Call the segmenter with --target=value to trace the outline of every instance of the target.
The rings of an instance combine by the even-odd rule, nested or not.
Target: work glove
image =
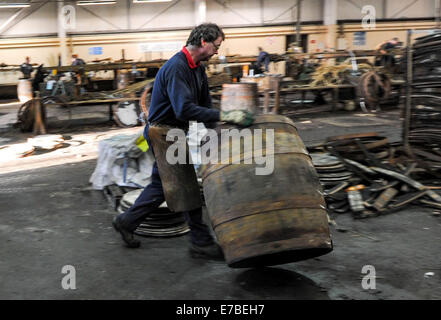
[[[250,112],[245,110],[234,110],[232,111],[222,111],[220,116],[220,120],[226,122],[235,124],[246,127],[251,125],[254,121],[254,117],[253,113]]]

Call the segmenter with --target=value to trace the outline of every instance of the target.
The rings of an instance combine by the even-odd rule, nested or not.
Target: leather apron
[[[163,125],[154,125],[150,124],[148,134],[151,141],[157,164],[159,173],[162,183],[164,194],[168,208],[174,212],[180,212],[193,210],[202,207],[202,201],[200,192],[200,188],[194,166],[190,161],[189,147],[186,138],[184,142],[166,141],[167,132],[171,129],[177,129],[174,127]],[[173,144],[177,145],[179,143],[185,143],[186,159],[185,164],[175,163],[177,164],[171,164],[167,161],[166,156],[168,148]]]

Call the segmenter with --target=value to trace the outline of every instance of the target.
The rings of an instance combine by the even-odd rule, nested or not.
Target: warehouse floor
[[[115,213],[101,191],[92,190],[88,182],[95,167],[99,140],[115,134],[130,134],[141,131],[142,127],[123,129],[104,124],[87,126],[62,132],[80,144],[70,143],[67,147],[43,154],[0,163],[0,299],[146,299],[151,300],[174,299],[229,299],[233,300],[288,299],[441,299],[441,265],[440,261],[441,237],[441,219],[431,209],[414,207],[379,217],[357,220],[347,213],[336,217],[340,230],[330,226],[335,249],[325,256],[305,261],[258,269],[231,269],[224,262],[192,259],[187,252],[188,235],[174,238],[141,238],[142,244],[139,249],[129,249],[123,246],[119,235],[112,228],[111,221]],[[401,136],[401,125],[398,109],[374,114],[351,112],[317,114],[312,116],[305,115],[294,118],[301,136],[307,146],[321,143],[327,136],[372,131],[398,142]],[[29,136],[7,126],[0,133],[0,145],[22,142]],[[63,276],[62,268],[68,264],[75,268],[76,290],[62,289]],[[366,265],[374,266],[376,273],[375,289],[362,289],[363,276],[362,268]],[[0,109],[0,114],[6,115],[5,109]]]

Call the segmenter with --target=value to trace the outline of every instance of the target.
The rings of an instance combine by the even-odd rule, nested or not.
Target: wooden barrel
[[[17,87],[17,94],[19,101],[24,103],[32,99],[33,98],[33,94],[32,83],[30,79],[19,79],[19,81]]]
[[[267,129],[274,129],[274,148],[266,151],[267,156],[273,154],[274,170],[270,175],[256,175],[255,167],[262,167],[253,160],[253,164],[243,164],[244,160],[250,157],[250,152],[239,151],[241,164],[212,164],[204,165],[202,173],[204,195],[208,212],[214,231],[223,250],[227,264],[232,268],[255,267],[281,264],[308,259],[331,252],[333,248],[328,223],[326,205],[319,179],[311,159],[301,139],[293,122],[287,117],[269,114],[256,116],[255,122],[251,127],[254,144],[257,138],[255,129],[262,129],[262,146],[268,146],[270,136]],[[236,127],[225,124],[216,128],[219,142],[222,130]],[[230,145],[218,145],[218,155],[225,148],[230,148]],[[233,148],[235,142],[233,137],[232,142]]]
[[[117,81],[117,90],[124,89],[128,86],[130,81],[130,77],[129,73],[125,70],[122,70],[118,72]]]
[[[222,84],[221,111],[242,110],[247,110],[254,113],[257,113],[258,101],[258,83],[235,83],[231,84]]]

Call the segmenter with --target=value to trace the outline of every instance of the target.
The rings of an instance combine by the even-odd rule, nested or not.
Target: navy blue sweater
[[[211,109],[212,105],[209,93],[208,80],[206,75],[204,66],[200,65],[195,68],[191,68],[184,52],[181,51],[176,54],[163,65],[156,76],[153,88],[152,97],[148,119],[149,123],[158,123],[187,128],[189,121],[196,121],[206,123],[219,121],[219,111],[215,109]]]

